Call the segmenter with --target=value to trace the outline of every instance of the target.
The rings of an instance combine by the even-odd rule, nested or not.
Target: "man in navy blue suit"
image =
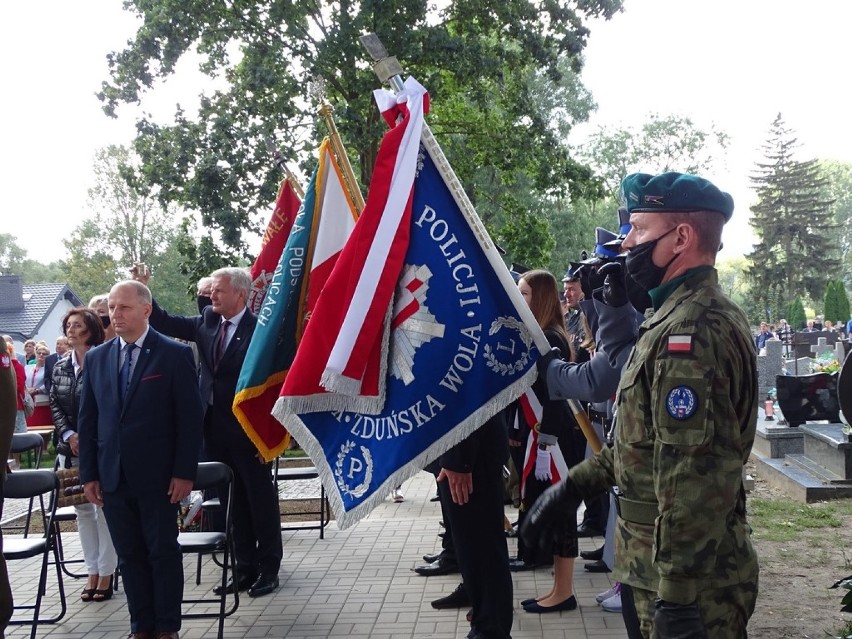
[[[183,568],[178,538],[177,515],[179,502],[191,492],[200,452],[203,405],[195,380],[195,365],[191,349],[162,335],[147,325],[153,304],[150,291],[140,282],[128,281],[117,283],[109,293],[109,313],[117,336],[86,354],[78,425],[80,474],[88,500],[102,506],[120,562],[131,619],[131,637],[138,639],[177,639],[181,623],[181,602],[183,594]]]
[[[202,400],[206,406],[204,421],[204,459],[224,462],[234,470],[233,502],[231,509],[234,528],[235,550],[239,581],[227,585],[226,591],[247,590],[250,597],[267,595],[279,587],[278,574],[283,553],[278,498],[271,476],[271,466],[265,463],[233,413],[233,401],[239,376],[257,320],[246,304],[252,280],[244,268],[225,268],[212,272],[211,305],[203,308],[200,315],[185,317],[168,314],[154,302],[151,318],[151,326],[170,336],[196,343],[199,359],[199,383]],[[137,280],[147,283],[148,274],[138,269],[133,273]]]

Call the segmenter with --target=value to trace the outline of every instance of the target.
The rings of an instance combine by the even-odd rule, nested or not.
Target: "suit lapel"
[[[123,400],[122,415],[130,403],[142,377],[152,357],[152,353],[156,346],[159,335],[150,327],[142,347],[138,349],[137,359],[134,365],[129,387],[126,395]]]
[[[120,407],[121,399],[118,388],[118,380],[120,365],[120,355],[121,347],[119,338],[115,337],[110,343],[108,353],[108,360],[113,368],[113,374],[108,375],[109,392]]]

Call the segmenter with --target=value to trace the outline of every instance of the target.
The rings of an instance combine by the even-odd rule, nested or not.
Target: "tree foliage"
[[[843,279],[847,287],[852,287],[852,164],[835,161],[819,161],[820,172],[827,180],[825,199],[833,201],[832,207],[837,228],[834,234],[839,250],[840,268],[836,275]]]
[[[187,290],[193,286],[178,270],[179,258],[176,254],[178,235],[173,212],[160,206],[154,197],[138,193],[131,185],[136,160],[128,149],[117,145],[100,149],[96,154],[93,166],[95,181],[89,192],[89,208],[91,215],[80,222],[65,242],[66,255],[63,265],[69,285],[86,301],[93,295],[107,293],[115,282],[128,276],[128,268],[138,262],[149,264],[154,271],[172,273],[171,281],[163,288],[164,304],[170,309],[185,311],[192,308]]]
[[[0,233],[0,274],[19,274],[21,264],[26,260],[27,252],[19,245],[17,236],[7,233]]]
[[[801,298],[797,297],[788,305],[786,312],[786,317],[788,324],[796,330],[805,329],[807,320],[805,310]]]
[[[566,92],[565,71],[579,71],[588,33],[584,20],[611,16],[621,9],[622,0],[579,0],[539,3],[528,0],[452,0],[441,7],[419,0],[388,0],[378,3],[329,2],[299,3],[247,0],[196,2],[169,0],[128,0],[125,5],[142,19],[142,25],[126,49],[109,55],[110,75],[100,94],[106,112],[113,115],[122,103],[138,103],[157,80],[169,77],[186,53],[197,53],[201,71],[209,76],[213,87],[202,94],[197,114],[188,114],[178,106],[172,123],[163,124],[146,117],[139,121],[135,149],[143,160],[135,178],[142,189],[156,187],[161,203],[176,203],[200,213],[203,227],[212,231],[207,247],[197,246],[196,255],[232,262],[246,255],[241,233],[248,229],[257,232],[257,213],[265,212],[274,198],[280,177],[271,166],[262,141],[267,135],[277,140],[286,160],[309,164],[318,136],[309,89],[312,81],[323,80],[335,110],[337,124],[363,186],[369,184],[378,143],[386,128],[372,102],[371,93],[378,83],[357,40],[362,33],[375,32],[406,69],[429,89],[433,107],[429,121],[472,200],[490,200],[497,189],[502,189],[496,210],[480,206],[497,226],[508,225],[505,235],[524,225],[511,218],[519,211],[532,212],[518,187],[517,172],[526,173],[540,192],[580,195],[596,189],[589,169],[572,159],[563,139],[570,109],[546,102],[561,97],[542,90],[548,83]]]
[[[713,126],[708,129],[700,128],[688,117],[652,113],[640,127],[601,127],[583,144],[578,147],[579,157],[589,163],[602,180],[608,195],[614,199],[618,198],[621,181],[627,175],[638,171],[656,174],[671,171],[696,174],[707,173],[723,160],[729,141],[729,135]]]
[[[845,324],[849,318],[850,306],[848,297],[842,280],[832,279],[827,284],[824,299],[824,306],[823,315],[824,319],[829,320],[836,323]]]
[[[831,201],[824,196],[828,183],[820,172],[816,160],[798,161],[794,157],[798,142],[779,114],[771,125],[768,139],[763,148],[766,161],[756,163],[756,169],[751,178],[759,201],[751,207],[752,216],[750,223],[759,239],[749,257],[751,264],[746,273],[752,286],[752,294],[766,311],[765,319],[772,321],[778,319],[783,304],[800,296],[808,295],[812,300],[819,299],[828,278],[837,271],[839,263],[834,235],[837,228],[832,219]]]

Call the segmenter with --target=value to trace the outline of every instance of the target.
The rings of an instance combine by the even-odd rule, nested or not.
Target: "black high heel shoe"
[[[92,601],[98,602],[102,602],[111,599],[114,593],[113,582],[113,576],[110,576],[109,586],[105,589],[97,589],[93,591]]]
[[[85,602],[89,602],[93,601],[93,596],[97,589],[91,589],[85,588],[81,593],[81,601]]]

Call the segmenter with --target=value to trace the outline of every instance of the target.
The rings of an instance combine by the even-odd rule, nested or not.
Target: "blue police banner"
[[[361,519],[395,487],[462,440],[521,394],[535,380],[537,326],[493,244],[430,133],[425,130],[415,173],[410,224],[410,238],[390,313],[390,335],[386,354],[386,394],[382,411],[369,413],[343,410],[293,413],[290,405],[280,399],[273,412],[311,457],[319,470],[339,526],[344,529]]]

